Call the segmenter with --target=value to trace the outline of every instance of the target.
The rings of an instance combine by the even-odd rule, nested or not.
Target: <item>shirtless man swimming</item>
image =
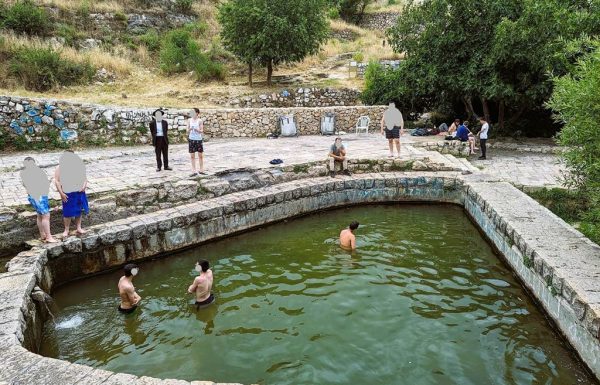
[[[200,260],[196,263],[195,270],[200,273],[194,280],[188,289],[188,293],[195,294],[196,298],[195,304],[197,309],[203,306],[211,304],[215,299],[214,295],[211,292],[213,281],[213,275],[212,270],[209,269],[209,262],[205,260]]]
[[[124,268],[125,275],[121,277],[118,284],[118,288],[121,301],[117,311],[126,314],[132,313],[137,307],[141,299],[141,298],[135,291],[132,281],[134,276],[138,275],[139,267],[135,264],[127,264]]]
[[[356,241],[354,232],[359,226],[359,224],[356,220],[350,223],[349,227],[341,231],[340,236],[340,246],[344,249],[348,250],[352,250],[356,249]]]

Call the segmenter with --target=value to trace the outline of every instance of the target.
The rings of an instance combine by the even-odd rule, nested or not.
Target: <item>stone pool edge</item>
[[[42,303],[35,300],[56,285],[82,275],[95,273],[121,265],[127,260],[141,259],[181,249],[202,242],[294,216],[343,205],[401,201],[447,202],[461,205],[520,278],[595,375],[600,379],[600,342],[598,338],[600,322],[600,269],[600,248],[553,214],[510,184],[502,182],[478,182],[477,178],[449,173],[406,173],[363,174],[341,179],[321,178],[296,181],[254,190],[235,193],[154,213],[140,215],[90,228],[90,233],[81,238],[71,237],[58,244],[39,247],[20,253],[9,262],[7,273],[0,275],[0,382],[35,384],[70,384],[111,385],[126,384],[203,385],[214,384],[209,381],[162,380],[106,371],[37,355],[25,348],[35,349],[39,343],[45,314]]]

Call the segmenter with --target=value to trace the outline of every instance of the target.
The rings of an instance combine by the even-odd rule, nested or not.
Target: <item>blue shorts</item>
[[[45,215],[49,214],[49,205],[48,196],[46,195],[41,196],[41,197],[40,201],[36,201],[34,198],[29,195],[28,196],[28,200],[29,202],[35,210],[37,214],[41,215]]]
[[[63,212],[63,217],[67,218],[74,217],[80,217],[82,212],[87,215],[89,211],[88,203],[86,193],[84,192],[75,191],[66,194],[68,198],[66,202],[62,202]]]

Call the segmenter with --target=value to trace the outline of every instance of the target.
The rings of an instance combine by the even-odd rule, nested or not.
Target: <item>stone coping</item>
[[[114,373],[36,355],[24,348],[35,349],[43,319],[32,298],[39,287],[49,292],[54,286],[84,275],[97,273],[120,266],[127,261],[155,256],[293,216],[344,205],[381,202],[418,201],[450,202],[462,205],[544,309],[595,375],[600,378],[600,343],[599,339],[600,316],[600,248],[532,199],[506,182],[481,182],[477,177],[440,173],[434,175],[389,172],[357,175],[341,179],[317,178],[290,182],[251,191],[239,192],[208,200],[136,216],[95,227],[82,238],[70,237],[61,243],[39,247],[20,253],[8,263],[8,272],[0,275],[0,374],[0,382],[38,384],[187,384],[191,382],[176,380],[164,380]],[[213,384],[195,381],[190,384]]]
[[[564,151],[564,147],[547,145],[545,144],[528,143],[523,144],[503,142],[491,138],[487,144],[488,149],[497,149],[501,150],[525,152],[561,155]],[[469,152],[468,143],[459,141],[441,140],[442,139],[434,141],[418,141],[411,144],[415,147],[420,147],[432,151],[438,151],[442,153],[448,153],[461,156],[468,156]]]

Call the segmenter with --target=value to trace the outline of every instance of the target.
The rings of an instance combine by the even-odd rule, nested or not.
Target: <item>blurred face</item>
[[[35,161],[31,159],[26,159],[28,160],[24,160],[24,167],[26,168],[35,166]]]
[[[343,142],[339,139],[336,139],[335,142],[335,146],[339,148],[340,146],[341,148],[342,143]]]
[[[190,115],[192,118],[196,118],[197,116],[197,114],[195,110],[193,109],[191,110],[190,111]]]
[[[154,114],[154,116],[156,120],[157,121],[161,121],[163,116],[162,112],[158,111]]]

